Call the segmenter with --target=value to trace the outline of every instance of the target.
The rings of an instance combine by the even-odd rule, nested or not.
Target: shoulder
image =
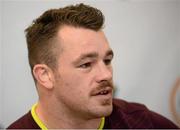
[[[14,122],[10,125],[9,125],[7,129],[34,129],[38,128],[39,129],[38,125],[36,124],[31,115],[31,112],[30,111],[23,116]]]
[[[129,114],[140,111],[142,112],[147,110],[147,107],[144,105],[139,103],[131,102],[126,101],[121,99],[113,99],[113,105],[114,109],[120,110],[122,112],[126,114]]]
[[[108,119],[111,125],[112,126],[116,126],[116,128],[179,128],[175,125],[169,120],[161,115],[149,110],[145,105],[138,103],[129,102],[119,99],[113,99],[113,111],[111,115],[109,117],[109,119]]]

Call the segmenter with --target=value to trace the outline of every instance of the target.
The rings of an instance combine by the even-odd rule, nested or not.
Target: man
[[[113,72],[111,64],[113,57],[113,52],[109,45],[103,30],[104,17],[100,10],[83,4],[79,4],[57,9],[52,9],[47,11],[34,21],[32,25],[26,29],[26,36],[27,40],[29,61],[39,97],[37,104],[35,104],[29,112],[9,126],[8,128],[19,129],[28,129],[26,128],[36,129],[73,128],[90,128],[94,129],[121,128],[177,128],[177,126],[167,119],[149,110],[145,106],[135,103],[131,103],[121,100],[113,99],[113,83],[112,78]]]

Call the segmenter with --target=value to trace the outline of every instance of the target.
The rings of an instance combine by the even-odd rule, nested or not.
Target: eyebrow
[[[97,58],[98,57],[98,53],[96,52],[90,52],[92,53],[83,54],[73,62],[73,64],[77,64],[81,61],[88,58]],[[105,55],[106,56],[112,56],[113,58],[114,54],[113,51],[111,49],[107,51]]]

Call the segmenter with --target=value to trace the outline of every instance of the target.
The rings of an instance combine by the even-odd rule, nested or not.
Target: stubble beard
[[[94,101],[95,100],[96,103],[92,111],[93,112],[94,110],[94,116],[99,117],[104,117],[108,116],[112,113],[113,109],[113,90],[114,86],[112,82],[108,81],[105,81],[101,83],[100,82],[99,86],[98,86],[91,91],[91,97]],[[102,90],[105,89],[105,91],[108,86],[109,90],[109,94],[110,94],[112,95],[104,98],[98,95],[97,93]]]
[[[83,106],[81,107],[76,108],[78,103],[71,103],[69,104],[65,98],[61,97],[58,96],[57,98],[61,104],[62,106],[66,106],[63,108],[66,108],[73,113],[70,113],[75,116],[75,115],[79,118],[89,119],[98,118],[109,116],[112,112],[113,108],[112,102],[113,94],[113,90],[112,93],[112,97],[110,98],[108,98],[97,104],[95,104],[93,105],[97,105],[97,108],[96,106],[93,108],[91,107],[93,104],[88,104],[90,105],[92,105],[88,107],[90,108],[84,108],[87,110],[84,110]],[[105,81],[101,83],[100,82],[99,86],[98,86],[91,92],[95,92],[98,91],[103,88],[108,86],[113,89],[114,87],[112,82],[108,81]],[[60,75],[59,74],[56,78],[56,83],[57,83],[61,82],[59,81]],[[82,104],[80,105],[79,103],[80,107]],[[55,84],[58,85],[60,84]]]

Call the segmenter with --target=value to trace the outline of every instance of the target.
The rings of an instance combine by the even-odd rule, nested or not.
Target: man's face
[[[64,26],[58,33],[58,38],[60,42],[60,46],[61,46],[63,50],[59,57],[58,62],[58,68],[55,74],[54,92],[60,106],[64,108],[64,110],[70,114],[89,119],[92,118],[98,118],[109,115],[112,111],[112,95],[113,91],[112,78],[112,70],[111,61],[113,57],[113,53],[103,32],[98,30],[98,32],[88,29],[80,28],[76,28],[68,26]]]

